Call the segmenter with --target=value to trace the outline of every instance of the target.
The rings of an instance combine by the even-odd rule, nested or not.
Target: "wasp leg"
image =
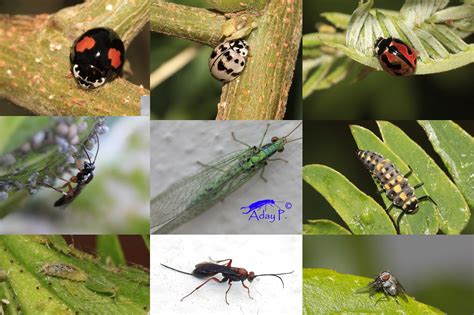
[[[228,267],[231,267],[232,261],[232,259],[226,259],[215,261],[210,257],[209,258],[211,261],[216,263],[227,262],[225,265]]]
[[[207,283],[212,280],[219,283],[223,283],[223,282],[227,281],[227,278],[222,278],[224,279],[220,280],[219,279],[215,277],[212,277],[210,278],[197,287],[191,292],[182,298],[181,301],[185,300],[184,299],[192,294],[203,286]]]
[[[227,305],[231,305],[228,303],[227,296],[227,295],[230,290],[232,285],[231,281],[230,279],[228,283],[229,285],[229,286],[225,294],[225,300]]]
[[[424,196],[423,196],[419,198],[418,199],[419,203],[421,201],[426,201],[426,200],[430,201],[435,205],[437,206],[437,204],[430,196],[426,195]]]
[[[55,187],[48,184],[44,183],[44,185],[64,195],[64,196],[68,196],[66,195],[68,194],[63,191]]]
[[[244,284],[244,280],[240,281],[242,282],[243,287],[247,289],[249,298],[252,299],[253,299],[250,294],[250,289]]]

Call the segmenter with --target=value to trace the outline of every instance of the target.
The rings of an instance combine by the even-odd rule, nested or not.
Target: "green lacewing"
[[[237,145],[240,150],[220,155],[212,161],[204,160],[199,169],[191,175],[185,176],[172,184],[152,199],[151,204],[151,233],[169,233],[184,223],[192,219],[225,198],[265,169],[264,178],[271,175],[274,171],[283,172],[286,163],[274,161],[283,159],[287,156],[280,154],[286,145],[294,141],[301,140],[295,134],[302,124],[294,121],[284,126],[287,131],[282,135],[276,136],[272,130],[272,126],[278,123],[269,124],[260,122],[250,125],[253,143],[246,143],[250,140],[241,138],[238,131],[231,133],[232,125],[218,136],[216,141],[211,142],[212,146],[222,147],[222,154],[226,152],[226,143],[233,142],[233,149]],[[174,158],[178,166],[166,170],[168,174],[180,171],[178,158],[188,153],[195,162],[199,159],[193,156],[194,151],[185,149],[174,143],[175,149],[181,152],[167,158]],[[163,135],[161,141],[168,142],[164,145],[172,145],[172,135]],[[195,137],[206,137],[198,130],[192,130]],[[278,162],[279,167],[264,168],[266,164],[272,164]],[[270,179],[268,185],[279,185],[285,188],[285,183],[272,183]],[[154,163],[160,163],[163,159],[152,160],[152,168]],[[199,146],[204,144],[194,141],[195,146]],[[261,181],[255,185],[266,184]],[[154,180],[152,175],[152,180],[160,181],[160,177]],[[152,129],[152,139],[155,137]],[[254,139],[258,137],[258,143]]]

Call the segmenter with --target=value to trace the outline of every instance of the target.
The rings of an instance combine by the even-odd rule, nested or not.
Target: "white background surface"
[[[301,233],[302,211],[302,182],[301,178],[302,156],[302,139],[286,144],[284,152],[275,154],[272,158],[279,158],[287,160],[289,164],[282,161],[269,161],[263,173],[268,182],[263,181],[259,172],[241,187],[223,200],[197,217],[178,228],[173,232],[180,234],[204,234],[208,233],[243,234],[249,234],[256,233],[260,234],[275,233],[282,234]],[[231,132],[235,133],[236,138],[250,145],[258,146],[269,122],[265,121],[151,121],[151,195],[152,199],[159,193],[165,190],[175,182],[200,170],[202,167],[195,162],[199,161],[206,164],[228,153],[247,148],[232,139]],[[242,215],[240,208],[262,199],[291,202],[292,208],[287,211],[287,219],[270,223],[266,221],[248,221],[248,216]],[[299,121],[271,121],[269,129],[263,143],[269,143],[272,136],[285,136],[301,122]],[[289,140],[298,138],[302,136],[302,125],[289,138]]]
[[[302,314],[302,236],[292,235],[197,235],[151,235],[151,314],[155,315],[190,314],[261,314]],[[188,275],[182,274],[166,268],[159,264],[163,263],[174,268],[191,273],[197,263],[208,261],[209,256],[215,260],[233,258],[232,266],[244,268],[257,274],[290,272],[294,273],[281,276],[285,285],[283,289],[279,278],[268,276],[257,278],[251,283],[245,282],[250,289],[250,293],[253,299],[249,299],[246,289],[242,287],[241,282],[234,282],[228,294],[229,306],[225,302],[225,292],[228,287],[227,283],[210,282],[205,285],[181,302],[181,298],[189,293],[201,284],[204,280]],[[221,274],[216,277],[221,278]]]

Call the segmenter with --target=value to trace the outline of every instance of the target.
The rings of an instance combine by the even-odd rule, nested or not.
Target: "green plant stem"
[[[150,20],[151,30],[157,32],[176,37],[190,40],[214,47],[218,45],[222,38],[222,34],[221,29],[226,20],[224,15],[218,14],[205,9],[170,3],[159,0],[152,0],[151,7]]]
[[[242,75],[235,80],[223,86],[220,102],[218,106],[218,112],[217,119],[235,119],[270,120],[283,119],[286,109],[288,94],[291,85],[301,38],[302,10],[302,0],[297,0],[284,3],[273,0],[268,4],[258,22],[258,27],[248,38],[250,53],[247,66]]]
[[[85,91],[79,88],[70,74],[69,49],[75,38],[88,29],[99,26],[112,28],[120,35],[126,47],[147,22],[149,11],[149,2],[145,0],[130,1],[122,0],[111,1],[99,0],[92,0],[85,3],[64,9],[51,15],[21,16],[0,15],[0,97],[4,97],[36,114],[43,115],[140,115],[140,96],[149,94],[148,90],[119,78],[97,90]],[[112,11],[103,10],[108,4],[112,5]]]

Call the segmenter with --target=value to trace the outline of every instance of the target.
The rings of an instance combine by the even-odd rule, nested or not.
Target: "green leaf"
[[[303,224],[303,234],[306,235],[352,235],[348,230],[334,222],[330,220],[321,219],[319,220],[308,220],[309,224]]]
[[[103,261],[106,261],[106,258],[110,257],[115,265],[122,265],[126,264],[125,256],[122,249],[118,235],[98,235],[97,238],[97,246],[96,244],[98,255],[103,258]]]
[[[422,148],[412,140],[400,129],[394,125],[388,122],[380,121],[378,125],[385,143],[392,150],[397,153],[402,160],[413,168],[414,172],[424,184],[422,193],[417,190],[418,197],[422,196],[427,194],[436,201],[439,218],[438,222],[441,231],[447,234],[458,234],[465,228],[469,221],[470,217],[470,213],[469,208],[459,190],[451,181],[448,177]],[[424,211],[427,205],[432,206],[431,202],[427,201],[421,203],[419,212],[410,216],[414,217],[419,215]],[[465,176],[472,176],[472,172]],[[411,176],[409,181],[413,183]],[[470,162],[472,165],[472,158]],[[419,182],[418,179],[415,183]]]
[[[413,152],[404,148],[400,148],[394,150],[386,144],[381,141],[377,136],[370,131],[360,126],[351,126],[351,131],[359,149],[377,152],[393,162],[403,174],[409,173],[409,167],[399,155],[403,153],[405,157],[410,157],[410,163],[416,160],[416,165],[428,162],[426,156],[418,152]],[[400,234],[436,234],[438,230],[437,209],[431,202],[422,202],[417,213],[410,215],[405,215],[400,223]],[[409,180],[412,186],[423,181],[418,178],[419,175],[427,185],[431,178],[424,168],[420,169],[414,166],[413,169],[414,171]],[[394,206],[390,213],[394,220],[397,220],[402,210]],[[424,187],[420,187],[417,191],[420,196],[428,194]],[[391,203],[385,194],[381,195],[387,208]],[[400,141],[411,141],[406,135],[402,135],[406,139],[400,139]],[[377,182],[374,180],[377,186]]]
[[[145,282],[138,282],[128,278],[128,269],[107,270],[108,267],[100,263],[98,259],[89,259],[90,255],[67,254],[59,241],[55,238],[55,246],[62,247],[59,251],[52,246],[51,239],[40,235],[8,235],[0,236],[0,269],[7,270],[7,278],[5,282],[0,284],[0,293],[8,299],[12,308],[21,310],[21,314],[114,314],[147,314],[149,309],[149,285]],[[52,273],[48,274],[41,270],[47,265],[67,265],[81,272],[83,276],[79,282],[67,277],[56,276]],[[90,289],[86,286],[87,282],[82,280],[86,275],[89,280],[98,279],[107,279],[107,284],[112,284],[118,293],[116,297],[108,293],[107,287],[102,287]],[[134,272],[149,277],[148,273],[134,267]],[[6,294],[2,294],[2,288],[6,290]]]
[[[356,293],[357,290],[362,288],[371,282],[374,279],[346,274],[342,274],[328,269],[311,269],[305,268],[303,271],[303,290],[305,294],[303,296],[303,314],[337,314],[335,313],[353,314],[444,314],[444,312],[425,304],[418,302],[414,298],[407,295],[408,302],[399,298],[397,303],[394,298],[383,299],[376,303],[378,298],[384,297],[383,293],[377,293],[371,299],[367,293]]]
[[[392,223],[385,211],[378,203],[357,188],[346,178],[338,172],[326,166],[320,165],[308,165],[303,167],[303,179],[322,195],[338,213],[354,234],[395,234],[396,232]]]
[[[472,175],[474,172],[474,142],[473,137],[452,121],[438,121],[420,121],[418,122],[425,131],[434,149],[442,159],[450,174],[459,189],[460,189],[468,203],[470,208],[474,208],[474,181]]]

